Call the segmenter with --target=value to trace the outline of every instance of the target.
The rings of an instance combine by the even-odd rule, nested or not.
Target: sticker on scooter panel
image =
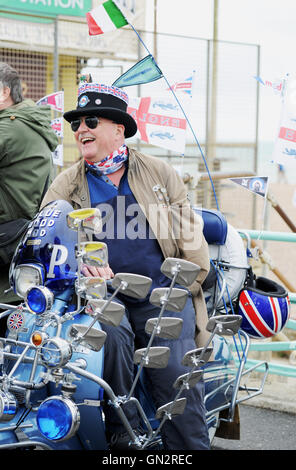
[[[26,246],[37,246],[41,244],[41,239],[28,239],[26,244],[28,245]]]
[[[47,277],[50,278],[55,278],[54,268],[65,263],[68,257],[68,250],[66,246],[62,245],[57,245],[53,244],[52,247],[52,252]]]
[[[33,221],[28,232],[28,237],[41,238],[47,235],[47,229],[53,227],[56,221],[61,216],[61,210],[55,209],[47,209],[39,213],[37,218]]]
[[[10,331],[19,331],[23,329],[25,321],[24,315],[20,312],[12,312],[8,317],[7,322],[7,326]]]

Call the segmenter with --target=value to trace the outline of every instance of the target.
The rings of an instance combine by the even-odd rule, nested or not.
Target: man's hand
[[[101,277],[107,280],[113,278],[114,274],[109,265],[105,267],[96,268],[98,267],[96,267],[83,264],[81,271],[84,276],[89,277]]]

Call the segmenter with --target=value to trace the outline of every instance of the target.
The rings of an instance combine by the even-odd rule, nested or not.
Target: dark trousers
[[[160,309],[145,301],[139,302],[128,302],[125,297],[124,304],[127,312],[118,328],[102,325],[102,329],[107,333],[107,339],[105,344],[104,371],[104,378],[112,388],[115,394],[123,396],[128,394],[134,377],[134,368],[133,359],[134,349],[146,347],[150,337],[145,331],[145,324],[147,319],[158,316]],[[153,342],[153,346],[166,346],[170,348],[170,356],[168,366],[162,369],[146,368],[145,371],[151,384],[151,394],[155,407],[157,408],[173,400],[178,391],[172,387],[177,377],[190,371],[190,368],[180,365],[185,352],[196,348],[194,337],[195,333],[195,313],[191,297],[190,295],[183,311],[178,313],[167,311],[163,315],[183,318],[183,326],[181,336],[175,340],[167,340],[156,337]],[[187,398],[186,408],[183,414],[167,421],[162,428],[162,438],[165,449],[180,450],[209,449],[210,446],[205,416],[204,395],[204,384],[201,380],[192,389],[184,391],[181,396]],[[123,432],[124,429],[115,411],[109,407],[105,412],[107,426],[111,432]],[[133,428],[139,426],[139,419],[133,404],[125,404],[124,410]]]

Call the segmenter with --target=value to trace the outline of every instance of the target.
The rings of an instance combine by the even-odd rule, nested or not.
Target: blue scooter
[[[80,274],[82,263],[97,266],[105,266],[109,260],[105,243],[92,241],[92,233],[99,230],[102,215],[95,209],[74,210],[66,201],[55,201],[47,206],[35,217],[17,248],[10,267],[10,284],[22,301],[19,305],[0,304],[2,321],[7,318],[7,335],[0,339],[0,449],[108,450],[102,405],[107,403],[115,409],[130,438],[130,445],[139,450],[148,450],[157,446],[161,448],[161,428],[167,420],[183,413],[187,402],[181,393],[203,378],[205,385],[205,405],[210,439],[226,425],[237,424],[237,410],[240,403],[262,392],[269,366],[264,362],[246,370],[249,341],[248,335],[240,330],[241,316],[230,313],[223,299],[228,276],[218,270],[219,252],[212,257],[213,268],[205,286],[205,296],[208,302],[209,316],[207,327],[209,338],[204,347],[187,352],[181,361],[190,371],[175,381],[176,396],[174,400],[155,410],[145,376],[145,368],[150,367],[165,368],[168,362],[169,348],[152,346],[155,336],[178,339],[183,323],[178,317],[165,317],[165,310],[182,311],[187,298],[186,288],[194,282],[199,271],[198,265],[176,258],[167,258],[160,269],[171,281],[169,288],[153,289],[149,301],[160,309],[158,318],[149,320],[145,327],[151,338],[146,348],[134,351],[135,377],[129,395],[117,397],[107,382],[103,380],[103,353],[106,334],[99,326],[103,323],[117,327],[124,314],[124,307],[115,300],[118,292],[138,299],[147,297],[152,282],[151,278],[128,273],[117,273],[111,283],[112,294],[108,294],[108,285],[103,278],[85,278]],[[211,248],[225,247],[227,224],[220,215],[211,211],[203,211],[205,226],[204,232]],[[143,432],[140,436],[134,432],[124,412],[123,405],[133,401],[142,419]],[[266,368],[259,387],[243,385],[241,381],[262,365]],[[238,265],[234,268],[245,273],[247,265]],[[239,343],[240,348],[236,347],[237,359],[232,355],[233,347]],[[179,289],[176,284],[186,287]]]

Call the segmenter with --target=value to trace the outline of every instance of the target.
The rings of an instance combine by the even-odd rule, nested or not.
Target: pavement
[[[270,383],[265,383],[264,389],[262,394],[252,398],[244,403],[249,406],[254,406],[262,408],[284,412],[292,414],[296,414],[296,379],[292,379],[288,378],[289,380],[281,382],[281,380],[274,380]]]
[[[267,451],[269,452],[257,452],[255,456],[256,465],[261,465],[258,461],[262,458],[262,468],[266,468],[270,463],[272,468],[275,464],[275,458],[280,455],[269,451],[281,450],[290,450],[295,452],[296,447],[295,426],[295,416],[294,414],[271,410],[250,406],[241,405],[240,408],[240,438],[237,440],[224,439],[215,436],[212,442],[211,450],[216,451],[254,451]],[[242,454],[238,454],[234,456],[241,460]]]

